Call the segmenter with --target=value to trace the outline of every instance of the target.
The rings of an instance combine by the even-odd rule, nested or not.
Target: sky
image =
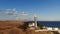
[[[3,10],[3,12],[6,12],[6,9],[11,9],[12,11],[13,8],[17,8],[16,9],[20,15],[23,11],[26,12],[28,15],[28,17],[24,17],[30,19],[29,17],[31,17],[31,21],[33,19],[33,15],[36,14],[38,18],[39,21],[60,21],[60,0],[0,0],[0,10]],[[0,19],[14,19],[14,17],[8,16],[7,15],[3,13],[2,16],[0,13]]]

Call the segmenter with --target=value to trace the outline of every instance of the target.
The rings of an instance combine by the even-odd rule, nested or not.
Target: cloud
[[[60,21],[60,18],[39,18],[41,19],[37,19],[40,21]]]

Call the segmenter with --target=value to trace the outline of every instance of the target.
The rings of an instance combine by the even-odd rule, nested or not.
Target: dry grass
[[[22,21],[0,21],[0,34],[49,34],[51,33],[43,32],[36,32],[33,30],[28,29],[25,31],[22,30],[24,29],[16,28],[20,25],[23,25],[25,23]]]

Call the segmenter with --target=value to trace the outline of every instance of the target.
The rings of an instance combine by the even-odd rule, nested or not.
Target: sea
[[[38,24],[43,25],[49,27],[56,27],[60,28],[60,21],[37,21]],[[32,22],[31,20],[30,23]]]

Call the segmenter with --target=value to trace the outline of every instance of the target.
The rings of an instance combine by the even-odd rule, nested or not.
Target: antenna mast
[[[26,20],[26,18],[27,14],[25,12],[21,12],[23,13],[20,15],[22,15],[22,19],[25,20]]]
[[[18,17],[18,11],[17,13],[16,8],[13,9],[14,13],[13,16],[17,17],[16,18],[16,20],[20,19]]]

